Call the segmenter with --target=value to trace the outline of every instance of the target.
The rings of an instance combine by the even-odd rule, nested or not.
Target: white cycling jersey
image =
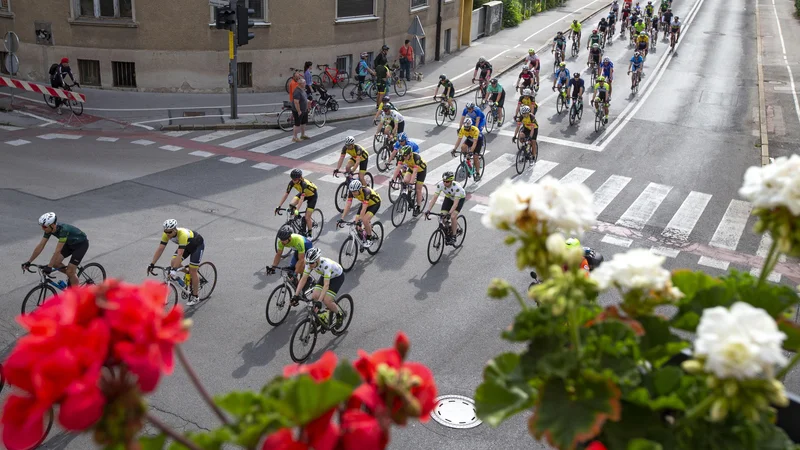
[[[398,112],[395,110],[390,110],[388,114],[386,112],[382,112],[381,115],[381,119],[386,122],[391,121],[393,121],[397,123],[402,122],[404,121],[404,117]]]
[[[444,191],[445,198],[460,199],[466,197],[466,193],[463,187],[457,183],[453,182],[450,187],[446,187],[443,181],[439,181],[436,185],[434,195],[438,195]]]
[[[530,54],[525,58],[525,62],[530,65],[532,65],[537,61],[539,61],[539,58],[537,54],[531,55]]]
[[[328,279],[337,277],[343,274],[343,267],[329,258],[321,257],[319,264],[313,271],[308,264],[305,265],[304,274],[308,275],[312,274],[321,276],[324,278]]]

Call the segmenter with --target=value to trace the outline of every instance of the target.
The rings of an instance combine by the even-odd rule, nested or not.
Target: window
[[[77,16],[81,17],[100,18],[118,18],[133,19],[133,9],[132,4],[133,0],[75,0],[77,4]]]
[[[78,73],[80,81],[83,85],[97,86],[101,86],[100,69],[100,65],[98,60],[86,60],[78,59]]]
[[[445,49],[445,53],[451,53],[451,47],[452,29],[446,29],[444,35],[445,36],[444,41]]]
[[[376,17],[376,0],[337,0],[336,19],[348,18],[371,17]]]
[[[120,87],[135,88],[136,84],[135,63],[131,62],[124,62],[112,61],[113,87]]]
[[[237,86],[241,88],[252,88],[252,62],[237,62]]]
[[[367,59],[366,61],[369,67],[373,67],[374,59],[374,52],[371,51],[366,53],[368,53]]]
[[[352,62],[352,55],[344,55],[342,56],[337,56],[336,61],[336,67],[338,71],[347,73],[349,76]]]
[[[253,20],[257,23],[265,23],[269,21],[267,19],[268,15],[268,9],[267,11],[268,4],[268,0],[245,0],[245,6],[254,10]],[[216,21],[216,7],[211,7],[211,18],[210,23],[215,25]]]
[[[0,0],[0,13],[11,13],[11,9],[10,0]]]
[[[428,0],[411,0],[411,10],[419,9],[424,8],[428,6]]]

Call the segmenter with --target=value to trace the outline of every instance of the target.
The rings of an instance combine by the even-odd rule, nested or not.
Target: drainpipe
[[[383,24],[382,35],[383,39],[383,43],[385,46],[386,42],[386,23],[388,19],[387,2],[387,0],[383,0],[383,17],[384,15]]]
[[[442,12],[442,4],[443,0],[437,0],[437,10],[436,27],[435,34],[436,32],[435,43],[435,60],[440,62],[441,38]]]

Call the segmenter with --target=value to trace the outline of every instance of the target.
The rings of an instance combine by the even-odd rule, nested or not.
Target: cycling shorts
[[[189,267],[198,267],[202,261],[202,258],[204,250],[204,242],[201,238],[198,243],[198,240],[196,236],[191,245],[185,247],[181,259],[184,260],[189,256],[190,262]],[[177,249],[176,251],[176,257],[177,255]]]
[[[531,134],[531,129],[527,128],[528,127],[523,127],[521,130],[525,137],[533,140],[536,141],[538,136],[538,132],[539,128],[537,127],[533,128],[533,134]]]
[[[361,160],[359,163],[359,171],[363,173],[367,171],[368,161],[369,160]],[[351,157],[350,162],[354,164],[355,164],[356,159]]]
[[[446,98],[449,99],[453,98],[455,95],[455,88],[453,87],[451,88],[446,88],[443,93],[442,95]]]
[[[317,202],[318,195],[314,195],[309,197],[305,197],[306,205],[307,203],[307,208],[312,210],[316,208],[315,207]],[[298,193],[294,196],[299,199],[300,198],[302,194]]]
[[[341,288],[344,282],[345,278],[345,274],[343,273],[336,277],[330,278],[328,289],[325,294],[329,296],[333,299],[335,299],[337,293]],[[315,291],[322,290],[323,286],[324,278],[321,277],[317,282],[313,288]]]
[[[60,254],[64,258],[71,256],[69,264],[72,265],[79,266],[83,258],[88,250],[89,245],[88,238],[82,242],[77,244],[71,245],[65,243],[61,250]]]
[[[443,213],[451,211],[451,208],[453,208],[454,202],[452,198],[445,198],[443,201],[441,211]],[[462,209],[466,199],[461,197],[455,205],[455,211],[460,212]]]
[[[503,107],[505,98],[505,92],[500,92],[502,93],[494,93],[490,94],[489,99],[489,101],[497,102],[499,107]],[[529,86],[530,84],[530,80],[526,80],[529,82]]]
[[[638,45],[638,50],[643,50],[647,49],[648,45],[647,43],[643,42],[639,42]]]
[[[380,206],[380,202],[375,204],[367,206],[366,210],[366,214],[371,217],[375,216],[379,210]]]
[[[484,147],[485,141],[484,142],[484,138],[481,134],[481,136],[479,136],[477,144],[475,148],[475,152],[481,154]],[[465,146],[466,144],[467,148],[471,148],[474,143],[473,139],[467,138],[465,141]]]
[[[425,179],[426,177],[426,173],[427,169],[422,171],[417,172],[416,179],[416,184],[424,184]]]
[[[384,94],[386,90],[386,81],[384,80],[382,81],[377,81],[376,84],[377,92],[380,94]]]

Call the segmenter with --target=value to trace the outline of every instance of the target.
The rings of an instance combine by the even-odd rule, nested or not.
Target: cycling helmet
[[[492,78],[490,81],[491,84],[497,84],[498,82],[497,78]]]
[[[640,56],[642,54],[638,51],[636,51],[634,55],[636,56]]]
[[[647,5],[648,3],[648,5],[652,5],[652,1],[648,1]]]
[[[174,219],[168,219],[163,223],[163,227],[164,231],[168,231],[177,228],[177,221]],[[55,215],[54,217],[54,221],[55,219]]]
[[[598,76],[597,79],[598,82],[603,82],[607,79],[605,77],[601,75],[602,76]]]
[[[599,44],[598,43],[594,43],[593,45],[592,43],[592,47],[593,49],[597,49],[599,48]]]
[[[301,169],[293,169],[290,173],[290,177],[293,179],[297,179],[301,178],[303,174]],[[354,143],[354,140],[352,140],[352,143]],[[345,142],[347,145],[347,140]]]
[[[384,110],[382,111],[390,111],[391,109],[390,105],[386,104],[384,104],[382,109]]]
[[[358,180],[356,179],[351,181],[349,185],[349,189],[351,192],[354,191],[359,191],[362,187],[362,183]]]
[[[382,50],[389,50],[389,48],[385,43],[382,47]]]
[[[527,114],[531,112],[530,106],[524,105],[520,108],[520,113],[523,114]]]
[[[596,29],[595,28],[592,32],[592,34],[598,34],[598,30]]]
[[[471,127],[473,124],[473,123],[472,119],[468,118],[467,117],[464,121],[463,126],[467,128]]]
[[[522,69],[525,72],[529,71],[529,67],[526,65],[527,66],[523,66]],[[496,81],[496,79],[493,79],[493,81]]]
[[[344,144],[347,145],[354,145],[355,143],[355,138],[352,136],[347,136],[345,139]]]
[[[675,20],[677,22],[679,19],[678,15],[677,17],[676,15],[674,18],[674,22]]]
[[[642,18],[638,18],[637,21],[638,22],[640,23],[644,21],[643,20]]]
[[[478,61],[479,63],[486,62],[486,59],[483,57],[479,57]]]
[[[522,95],[525,96],[532,96],[532,90],[528,88],[524,89],[523,88]]]
[[[360,56],[361,56],[362,60],[364,58],[366,58],[370,55],[366,52],[362,52]]]
[[[442,179],[444,181],[453,181],[455,177],[454,173],[452,171],[448,171],[444,173],[443,172]]]
[[[562,31],[558,31],[557,34],[557,36],[562,36],[563,34],[563,32]]]
[[[603,58],[603,63],[608,63],[610,62],[610,58],[606,57]]]
[[[568,248],[579,248],[582,246],[581,245],[580,241],[576,238],[570,238],[565,241],[567,249]]]
[[[411,147],[406,145],[401,147],[399,152],[400,156],[404,158],[408,156],[412,153],[412,149]]]
[[[563,67],[562,68],[566,66],[566,63],[562,61],[561,63],[560,61],[559,67]]]
[[[647,36],[647,33],[644,31],[643,30],[640,34],[640,36]]]
[[[403,142],[407,142],[408,140],[407,134],[404,132],[405,133],[401,133],[398,137],[398,141]]]
[[[465,104],[465,108],[469,110],[474,108],[474,106],[475,106],[473,102],[468,102]]]
[[[305,259],[307,263],[312,264],[320,260],[321,256],[321,251],[318,247],[314,247],[310,249],[305,253]]]
[[[390,96],[385,94],[382,99],[383,103],[388,102],[391,100]]]
[[[440,80],[446,80],[447,78],[448,77],[444,74],[441,74],[439,77]]]
[[[57,222],[57,217],[55,213],[53,212],[50,212],[43,214],[38,220],[39,225],[44,226],[49,226]]]
[[[531,48],[529,48],[528,51],[528,53],[533,54],[535,54],[535,49]]]
[[[578,23],[577,19],[575,19],[572,21],[574,22],[572,23],[577,25]]]
[[[292,234],[292,230],[291,226],[287,225],[283,225],[279,230],[277,234],[277,238],[282,241],[290,239],[290,238]]]
[[[577,71],[573,73],[573,75],[575,79],[579,79],[580,77],[580,72],[577,72]]]

